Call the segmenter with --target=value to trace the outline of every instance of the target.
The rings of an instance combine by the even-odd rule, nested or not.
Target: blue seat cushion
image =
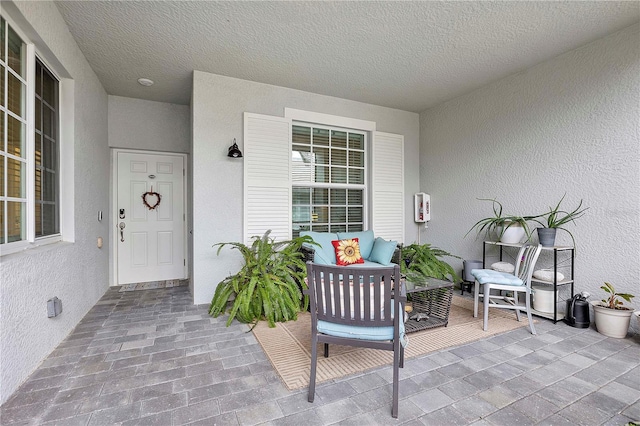
[[[517,286],[521,286],[525,283],[521,279],[511,274],[488,269],[472,269],[471,273],[480,284],[492,283],[495,284]]]
[[[394,330],[394,326],[366,327],[332,323],[327,321],[318,320],[317,328],[320,333],[337,337],[352,338],[363,340],[384,341],[393,340]],[[403,347],[407,347],[408,339],[405,332],[405,324],[401,318],[399,326],[399,330],[400,342]]]

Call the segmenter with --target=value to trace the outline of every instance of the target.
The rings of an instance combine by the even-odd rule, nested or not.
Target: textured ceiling
[[[423,110],[597,39],[640,20],[640,2],[597,1],[593,2],[434,2],[360,2],[338,1],[286,2],[105,1],[56,1],[57,5],[79,46],[109,94],[186,105],[190,102],[192,71],[197,70],[416,112]],[[152,78],[156,85],[146,88],[136,83],[138,77]]]

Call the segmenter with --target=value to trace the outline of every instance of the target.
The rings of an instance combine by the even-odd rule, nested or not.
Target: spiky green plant
[[[213,245],[218,247],[217,255],[227,245],[241,252],[244,259],[244,265],[236,274],[228,276],[217,285],[209,310],[209,314],[216,317],[226,312],[229,300],[235,295],[226,325],[230,325],[234,318],[244,323],[255,324],[264,318],[270,327],[275,327],[275,322],[282,322],[297,319],[298,312],[302,309],[307,310],[308,298],[301,293],[305,287],[306,268],[300,248],[303,243],[315,244],[311,238],[307,236],[285,241],[276,241],[269,237],[270,229],[261,237],[255,235],[251,246],[236,242],[220,243]]]
[[[604,285],[600,288],[610,295],[605,299],[601,299],[607,308],[612,309],[626,310],[631,309],[623,306],[623,302],[617,298],[619,297],[623,299],[628,302],[636,296],[626,293],[617,293],[612,285],[608,282],[604,282]]]
[[[401,272],[406,275],[408,280],[414,282],[418,282],[422,280],[426,277],[431,277],[444,280],[451,280],[457,283],[462,281],[451,266],[440,257],[451,257],[460,259],[460,257],[452,254],[444,250],[434,247],[429,244],[411,244],[406,246],[402,247],[401,253],[402,257],[401,266]]]

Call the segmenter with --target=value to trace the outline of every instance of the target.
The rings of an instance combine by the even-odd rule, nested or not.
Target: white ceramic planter
[[[594,310],[595,324],[598,332],[606,336],[616,338],[625,338],[627,334],[633,312],[632,310],[623,310],[611,309],[601,306],[601,302],[597,301],[591,301]]]
[[[521,242],[525,235],[525,231],[523,227],[518,224],[514,224],[506,228],[500,237],[500,241],[504,243],[513,244],[517,244]],[[499,234],[503,230],[498,229]]]
[[[640,334],[640,311],[635,311],[634,314],[638,322],[638,334]]]

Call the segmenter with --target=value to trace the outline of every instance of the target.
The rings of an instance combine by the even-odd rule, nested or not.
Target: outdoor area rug
[[[427,354],[431,352],[471,342],[521,327],[528,327],[527,314],[522,315],[522,321],[518,322],[515,317],[515,312],[496,309],[489,309],[488,332],[482,331],[482,304],[479,305],[479,318],[473,318],[473,300],[454,296],[452,303],[448,326],[429,329],[408,334],[409,343],[405,350],[405,359]],[[311,345],[310,340],[310,313],[299,313],[298,320],[284,323],[277,323],[275,328],[269,328],[266,322],[262,321],[253,329],[253,333],[285,385],[290,390],[307,387],[309,382]],[[318,349],[317,383],[364,371],[384,365],[392,365],[393,353],[389,351],[334,345],[330,345],[329,359],[324,357],[322,344]]]

